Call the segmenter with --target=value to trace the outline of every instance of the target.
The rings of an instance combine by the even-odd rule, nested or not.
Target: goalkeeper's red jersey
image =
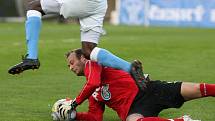
[[[135,82],[130,75],[130,74],[124,71],[115,69],[108,67],[104,67],[100,65],[96,62],[90,61],[88,61],[85,66],[85,70],[84,71],[86,78],[87,81],[81,92],[77,98],[76,99],[77,103],[80,104],[86,99],[87,99],[91,96],[92,97],[91,102],[89,106],[89,111],[93,112],[95,111],[96,112],[97,110],[97,114],[102,114],[103,112],[103,108],[100,104],[100,106],[97,105],[102,103],[107,105],[109,107],[116,111],[119,116],[122,120],[125,120],[126,118],[131,105],[135,97],[138,92],[138,88],[135,83]],[[93,98],[94,100],[93,102],[92,100]]]

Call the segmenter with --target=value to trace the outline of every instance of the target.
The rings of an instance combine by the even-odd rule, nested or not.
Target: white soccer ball
[[[71,106],[72,100],[70,99],[61,99],[56,102],[55,103],[52,108],[52,114],[51,114],[53,121],[62,121],[66,119],[68,119],[68,112],[71,108]],[[76,115],[76,111],[74,109],[71,113],[71,118],[74,119],[75,119]]]

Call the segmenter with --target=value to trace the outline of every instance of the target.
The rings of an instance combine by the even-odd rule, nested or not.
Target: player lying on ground
[[[67,18],[71,17],[79,19],[81,28],[81,34],[82,50],[86,58],[96,61],[101,64],[105,66],[121,69],[128,72],[132,74],[133,77],[136,81],[140,88],[143,88],[144,84],[140,81],[145,80],[141,70],[140,63],[135,62],[132,64],[117,57],[108,51],[104,49],[96,47],[99,41],[100,36],[103,32],[103,23],[104,17],[106,13],[107,7],[107,0],[30,0],[28,6],[27,14],[26,29],[27,51],[26,55],[21,62],[11,67],[8,71],[11,74],[18,74],[26,70],[31,69],[37,69],[40,67],[40,63],[38,59],[38,47],[39,35],[42,24],[42,18],[41,20],[42,15],[53,14],[58,14],[63,16]]]
[[[83,55],[81,49],[77,49],[68,53],[67,56],[68,65],[71,71],[72,71],[79,76],[85,76],[87,81],[79,95],[73,101],[71,105],[71,110],[68,111],[69,113],[84,101],[87,99],[89,100],[89,111],[84,113],[81,112],[76,115],[76,120],[98,121],[102,121],[105,105],[111,108],[116,111],[121,120],[126,121],[174,121],[157,117],[163,109],[172,108],[180,108],[184,102],[195,99],[205,97],[211,96],[215,97],[215,84],[198,83],[180,82],[175,82],[155,81],[151,81],[146,77],[147,83],[146,81],[147,88],[143,90],[139,90],[131,76],[126,72],[124,71],[102,66],[95,62],[86,59]],[[173,120],[176,121],[191,121],[193,120],[178,119]],[[65,118],[72,118],[68,116]]]

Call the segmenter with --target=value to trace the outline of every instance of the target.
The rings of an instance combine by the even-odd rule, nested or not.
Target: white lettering
[[[188,22],[192,21],[192,9],[182,9],[177,11],[180,11],[178,15],[179,18],[177,19],[183,21],[188,21]]]
[[[204,12],[205,12],[203,7],[201,5],[196,7],[197,8],[160,8],[159,6],[155,5],[151,5],[149,11],[149,19],[153,20],[170,21],[180,21],[189,22],[194,21],[198,22],[202,21]]]
[[[95,91],[92,95],[93,97],[97,102],[98,100],[97,96],[99,95],[98,91],[99,92],[101,88],[99,87],[98,88],[97,87]]]
[[[210,13],[210,20],[211,22],[215,22],[215,9],[212,9]]]
[[[197,22],[201,22],[203,18],[204,12],[204,8],[201,6],[197,6],[195,10],[194,9],[193,13],[195,17]]]
[[[128,16],[128,23],[137,24],[141,24],[142,22],[142,21],[139,17],[141,16],[139,15],[141,12],[142,9],[143,11],[144,0],[127,0],[123,3],[126,5],[126,9]]]
[[[95,100],[98,101],[97,95],[98,96],[99,95],[98,92],[94,92],[92,95]]]

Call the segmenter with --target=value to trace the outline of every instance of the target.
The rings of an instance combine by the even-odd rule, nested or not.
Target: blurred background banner
[[[0,0],[0,21],[6,21],[19,22],[24,21],[25,13],[25,4],[27,0]]]
[[[108,8],[107,13],[105,17],[105,21],[116,25],[120,24],[133,25],[156,26],[172,26],[200,27],[215,28],[215,0],[108,0]],[[22,22],[25,20],[26,12],[26,8],[27,2],[31,1],[33,0],[0,0],[0,22]],[[45,19],[48,18],[48,20],[54,18],[60,18],[59,20],[64,22],[65,20],[58,16],[52,15],[42,17]]]
[[[170,26],[182,26],[203,27],[214,27],[215,29],[215,0],[120,0],[120,2],[118,2],[118,14],[119,12],[118,21],[119,19],[118,24],[137,25],[144,25],[149,26],[147,25]]]
[[[16,4],[16,1],[14,0],[0,0],[0,17],[11,17],[18,16],[18,12],[16,6],[15,2]]]
[[[24,17],[25,15],[25,5],[27,1],[31,1],[29,0],[0,0],[0,17]]]
[[[120,4],[118,4],[119,6],[119,20],[120,24],[129,24],[138,25],[145,24],[146,22],[145,17],[146,17],[145,13],[146,13],[145,9],[147,8],[146,4],[146,0],[120,0]]]

